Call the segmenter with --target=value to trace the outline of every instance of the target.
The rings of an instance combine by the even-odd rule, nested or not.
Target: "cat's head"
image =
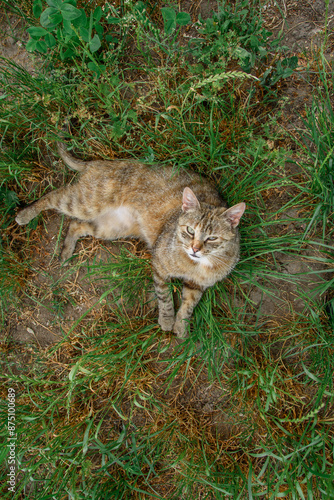
[[[223,207],[211,207],[204,204],[201,206],[193,191],[187,187],[183,190],[182,213],[179,219],[177,234],[178,242],[193,262],[201,263],[210,267],[217,266],[222,259],[237,257],[235,256],[236,249],[235,245],[238,241],[238,233],[236,229],[245,210],[246,206],[243,202],[233,206],[227,209]]]

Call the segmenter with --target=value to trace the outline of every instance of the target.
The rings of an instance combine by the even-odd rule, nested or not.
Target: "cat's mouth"
[[[204,266],[210,268],[212,267],[212,264],[207,256],[202,254],[199,254],[192,252],[188,249],[186,252],[189,258],[195,263],[201,266]]]
[[[201,259],[201,255],[197,255],[194,253],[188,253],[188,255],[191,259],[196,260],[197,260],[197,261]]]
[[[192,249],[188,248],[185,248],[186,253],[191,260],[195,262],[200,262],[202,259],[203,261],[203,255],[201,252],[197,252],[195,253]]]

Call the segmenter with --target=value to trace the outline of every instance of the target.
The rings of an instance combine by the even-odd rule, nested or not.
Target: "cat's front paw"
[[[29,208],[28,208],[21,210],[17,215],[15,219],[18,224],[20,225],[24,225],[28,224],[33,217]]]
[[[170,316],[168,317],[159,315],[158,323],[163,331],[172,331],[175,320],[174,316]]]
[[[188,328],[188,323],[186,320],[182,320],[176,319],[173,329],[173,333],[175,333],[178,338],[184,338],[188,337],[188,331],[187,326]]]

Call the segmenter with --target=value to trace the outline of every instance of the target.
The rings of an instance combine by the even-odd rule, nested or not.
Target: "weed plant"
[[[46,349],[34,343],[23,345],[13,342],[10,336],[2,341],[1,437],[7,442],[7,387],[16,388],[17,482],[14,494],[7,489],[7,447],[0,449],[1,498],[118,499],[334,498],[333,437],[333,336],[331,222],[333,207],[333,113],[330,105],[333,75],[319,66],[320,90],[304,119],[304,130],[295,146],[303,152],[300,173],[287,173],[286,164],[292,153],[275,145],[273,127],[279,90],[276,84],[295,70],[297,59],[285,56],[279,39],[272,43],[264,26],[258,1],[221,2],[215,14],[193,26],[188,12],[177,12],[173,7],[131,2],[97,5],[58,0],[25,2],[14,1],[14,9],[28,24],[28,49],[39,56],[34,75],[8,60],[1,60],[1,130],[0,195],[2,226],[0,254],[0,289],[4,330],[7,318],[24,305],[23,296],[42,301],[49,297],[51,310],[62,320],[66,319],[67,305],[75,304],[75,296],[65,283],[70,276],[81,294],[79,275],[99,290],[98,301],[70,323],[62,323],[62,340]],[[21,229],[14,224],[16,206],[33,201],[57,184],[72,181],[72,174],[61,170],[54,152],[60,129],[68,116],[72,125],[66,137],[70,149],[84,158],[138,158],[148,163],[172,164],[177,171],[187,167],[211,178],[230,205],[244,200],[248,207],[240,229],[242,245],[240,262],[230,277],[205,293],[191,320],[191,336],[181,344],[158,328],[148,251],[136,241],[102,261],[84,252],[65,275],[60,276],[35,299],[30,288],[36,274],[34,248],[41,243],[44,227],[40,219]],[[291,294],[281,318],[265,311],[265,302],[279,307],[287,289],[302,306],[293,308]],[[318,268],[288,267],[299,261],[311,261]],[[170,284],[176,301],[180,293],[180,282]],[[189,45],[182,37],[188,28],[193,29]]]

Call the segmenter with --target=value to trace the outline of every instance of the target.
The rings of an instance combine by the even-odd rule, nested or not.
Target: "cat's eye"
[[[195,231],[192,227],[188,226],[187,227],[187,232],[191,235],[193,236],[195,233]]]
[[[212,236],[213,237],[209,237],[205,240],[208,241],[214,241],[218,239],[218,237]]]

